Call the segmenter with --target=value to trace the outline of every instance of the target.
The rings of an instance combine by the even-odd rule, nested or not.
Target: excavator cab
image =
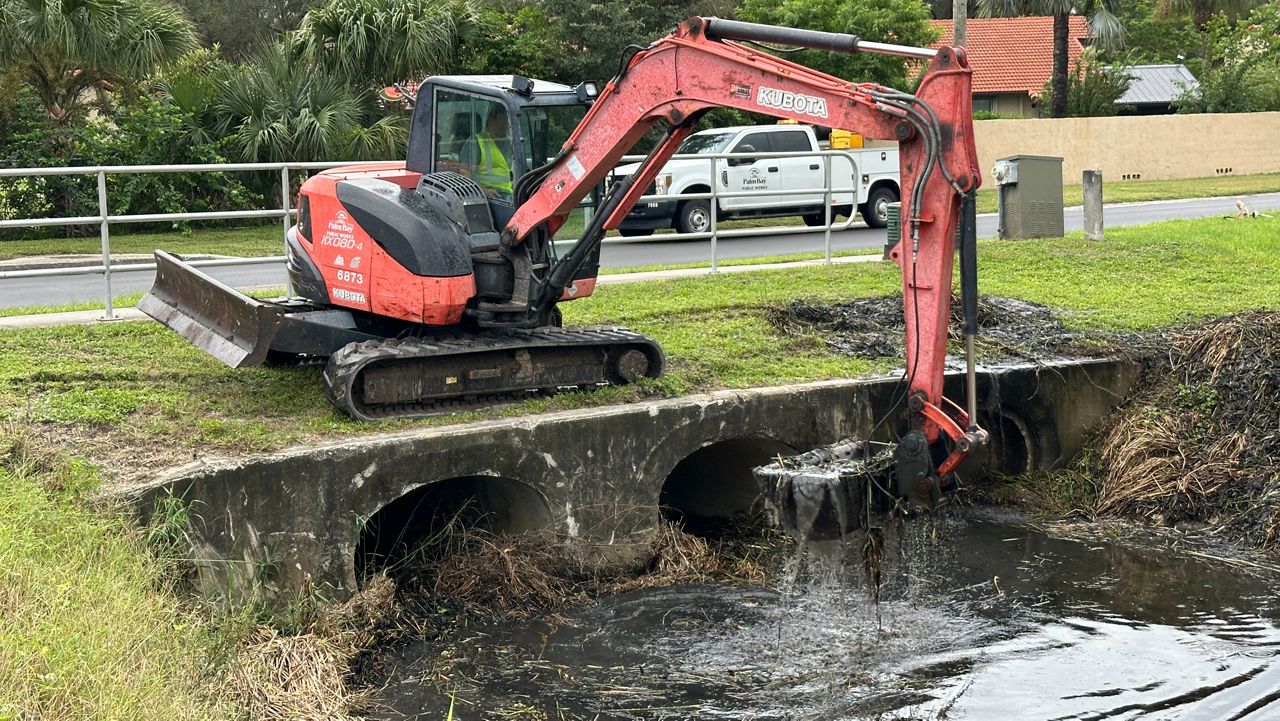
[[[567,138],[580,123],[598,92],[594,83],[584,82],[575,87],[516,75],[432,76],[422,83],[416,95],[405,168],[410,171],[425,174],[451,170],[479,182],[489,200],[495,227],[504,227],[516,210],[515,185],[531,170],[554,160]],[[592,193],[584,200],[583,207],[592,207],[600,194]]]

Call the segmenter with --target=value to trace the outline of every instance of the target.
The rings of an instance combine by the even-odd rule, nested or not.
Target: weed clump
[[[1114,415],[1098,441],[1095,460],[1099,491],[1097,513],[1132,517],[1163,525],[1197,528],[1266,550],[1280,546],[1280,312],[1252,311],[1227,316],[1173,334],[1167,367],[1151,377],[1132,402]]]

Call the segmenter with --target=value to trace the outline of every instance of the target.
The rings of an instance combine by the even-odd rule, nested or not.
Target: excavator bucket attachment
[[[836,540],[856,531],[868,528],[866,509],[883,501],[879,489],[891,487],[894,470],[894,444],[854,439],[845,440],[754,469],[753,474],[779,525],[792,536],[803,542]]]
[[[266,358],[273,339],[283,319],[283,312],[279,307],[250,298],[223,284],[167,252],[157,250],[154,255],[157,267],[154,285],[138,304],[138,308],[225,364],[234,368],[262,364]]]

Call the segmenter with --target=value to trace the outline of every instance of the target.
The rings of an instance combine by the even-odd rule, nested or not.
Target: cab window
[[[775,133],[772,139],[773,147],[775,152],[804,152],[813,150],[812,145],[807,134],[802,131],[785,131]]]
[[[483,161],[489,159],[491,171],[495,160],[486,158],[477,138],[481,136],[492,139],[496,152],[502,155],[499,165],[504,163],[510,168],[511,143],[506,121],[506,109],[498,102],[462,93],[441,89],[437,89],[436,94],[434,167],[438,170],[450,170],[478,180],[491,195],[509,197],[509,180],[502,183],[484,183],[485,174],[480,167]],[[495,116],[501,116],[501,120],[494,121]]]
[[[546,105],[544,106],[527,106],[521,110],[522,135],[525,141],[525,159],[527,168],[532,169],[543,165],[554,158],[559,152],[564,143],[581,122],[587,109],[585,105]]]
[[[524,107],[520,112],[522,136],[524,143],[524,159],[529,170],[542,166],[556,157],[564,144],[583,119],[587,109],[586,105],[544,105]],[[569,240],[578,238],[589,221],[597,200],[598,192],[592,192],[585,197],[578,207],[571,211],[554,237],[558,240]]]
[[[748,152],[745,147],[750,145],[754,152],[772,152],[770,141],[770,133],[756,132],[747,135],[735,145],[731,152],[736,153]]]

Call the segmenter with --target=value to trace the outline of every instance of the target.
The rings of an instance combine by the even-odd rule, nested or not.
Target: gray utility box
[[[1019,239],[1049,237],[1062,237],[1064,233],[1062,158],[1026,155],[1017,155],[997,160],[992,171],[995,178],[998,192],[999,234],[1001,238]]]

